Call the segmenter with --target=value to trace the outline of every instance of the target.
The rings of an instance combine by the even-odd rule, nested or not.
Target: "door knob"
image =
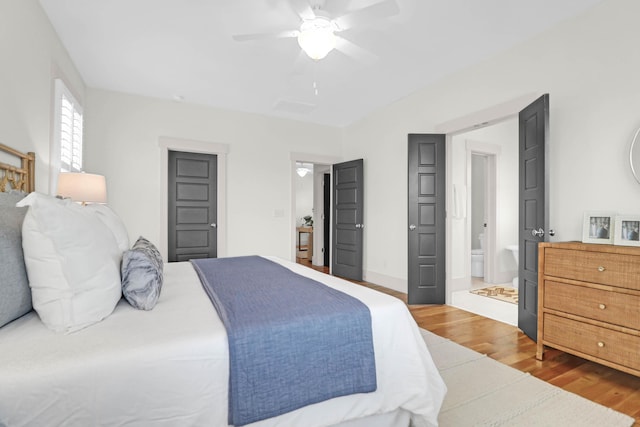
[[[412,223],[409,227],[410,230],[412,231],[416,229],[416,226],[413,224]]]
[[[212,223],[209,225],[213,228],[216,228],[217,226],[217,224],[216,223]]]
[[[532,236],[537,237],[543,237],[545,233],[543,229],[541,228],[540,228],[537,230],[533,229],[531,232]]]

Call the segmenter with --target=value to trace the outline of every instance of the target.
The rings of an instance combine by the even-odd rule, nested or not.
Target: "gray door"
[[[445,169],[446,137],[442,134],[408,134],[408,141],[408,304],[444,304],[446,287],[445,266],[446,244],[445,207]]]
[[[189,153],[169,151],[168,183],[168,262],[200,258],[217,258],[217,155]]]
[[[323,264],[326,268],[330,266],[330,241],[331,219],[331,202],[330,204],[331,196],[331,175],[327,173],[323,175],[323,240]]]
[[[363,195],[364,191],[363,178],[363,159],[333,165],[333,215],[332,274],[338,276],[354,280],[361,281],[363,277]]]
[[[518,272],[519,282],[518,327],[528,336],[536,342],[537,338],[538,272],[538,243],[546,240],[548,233],[548,196],[546,171],[548,170],[547,155],[549,112],[549,95],[545,94],[519,113],[519,255]]]

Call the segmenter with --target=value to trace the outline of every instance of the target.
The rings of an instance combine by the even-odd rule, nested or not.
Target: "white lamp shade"
[[[325,18],[321,17],[315,19],[310,21],[306,21],[302,24],[300,32],[298,36],[298,43],[305,53],[311,58],[315,60],[319,60],[325,57],[329,52],[335,48],[337,40],[331,22]]]
[[[106,184],[105,176],[86,173],[63,172],[59,174],[58,180],[57,195],[71,199],[76,202],[87,203],[107,203]]]
[[[297,173],[301,178],[306,176],[308,172],[312,172],[313,168],[313,164],[298,163],[297,161],[296,166],[296,171]]]

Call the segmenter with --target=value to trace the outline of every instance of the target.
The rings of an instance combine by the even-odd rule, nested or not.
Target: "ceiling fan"
[[[332,49],[337,49],[350,56],[367,55],[368,53],[350,41],[336,34],[365,24],[370,21],[395,15],[400,11],[395,0],[384,0],[333,18],[323,8],[325,0],[291,0],[294,9],[300,17],[302,22],[299,28],[273,33],[248,34],[234,35],[233,39],[237,41],[246,41],[263,39],[296,38],[302,50],[313,60],[323,59]]]

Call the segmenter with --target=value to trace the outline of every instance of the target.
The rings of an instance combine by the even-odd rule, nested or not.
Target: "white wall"
[[[2,62],[0,69],[0,142],[22,151],[34,151],[36,155],[36,189],[41,192],[48,193],[49,187],[49,156],[51,119],[53,106],[53,78],[62,78],[81,103],[83,101],[85,88],[83,82],[70,60],[37,0],[1,0],[0,5],[0,55]],[[8,162],[4,156],[0,161]]]
[[[407,261],[407,133],[431,133],[441,124],[502,103],[532,92],[550,94],[550,221],[556,232],[555,240],[577,240],[581,238],[582,215],[585,210],[613,210],[623,213],[640,213],[640,187],[631,174],[627,154],[630,140],[640,123],[640,79],[636,76],[640,65],[640,50],[637,46],[640,34],[636,19],[640,14],[640,2],[633,0],[608,0],[583,15],[569,21],[505,53],[462,71],[374,113],[345,130],[345,158],[365,157],[365,212],[367,225],[365,239],[365,271],[403,282],[406,290]]]
[[[304,217],[308,215],[314,216],[313,210],[314,198],[314,174],[312,170],[311,172],[302,177],[296,174],[295,177],[295,183],[296,193],[295,197],[296,211],[296,225],[303,226],[305,223]],[[309,234],[301,232],[298,238],[300,245],[308,245],[309,238]]]
[[[5,60],[0,68],[0,142],[37,153],[37,190],[47,191],[53,76],[62,75],[85,107],[86,170],[108,175],[110,204],[123,216],[133,239],[142,233],[153,240],[160,236],[160,155],[157,138],[164,136],[227,144],[229,148],[227,182],[228,254],[267,253],[289,257],[293,239],[291,211],[291,151],[350,159],[365,158],[365,275],[383,284],[407,286],[407,133],[434,132],[438,125],[531,93],[550,93],[550,217],[556,240],[580,240],[583,212],[587,210],[613,210],[622,213],[640,213],[640,187],[629,172],[627,151],[631,137],[640,123],[640,51],[637,47],[640,29],[634,18],[640,14],[640,2],[633,0],[608,0],[583,15],[513,49],[460,72],[399,101],[342,130],[196,106],[86,89],[36,0],[6,0],[0,3],[0,52]]]
[[[296,174],[295,181],[296,194],[295,198],[296,206],[296,223],[302,226],[305,222],[303,218],[308,215],[313,216],[314,197],[314,174],[313,170],[302,177],[301,177]]]
[[[142,235],[157,243],[161,235],[160,209],[164,208],[161,204],[160,177],[161,171],[159,137],[169,137],[228,145],[229,151],[227,158],[227,199],[221,208],[226,209],[227,225],[219,224],[219,228],[225,226],[228,244],[226,254],[230,256],[252,254],[274,255],[290,259],[294,255],[291,211],[292,171],[291,152],[302,152],[341,156],[341,134],[338,129],[281,119],[271,119],[256,115],[215,109],[201,106],[116,93],[95,89],[88,89],[85,111],[85,163],[87,171],[103,174],[107,177],[109,203],[123,219],[133,240]]]

